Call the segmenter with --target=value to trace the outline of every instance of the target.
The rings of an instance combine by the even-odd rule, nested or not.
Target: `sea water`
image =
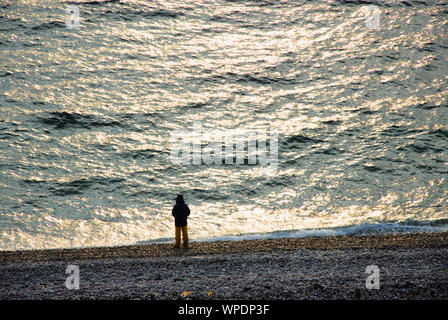
[[[235,239],[447,230],[448,222],[448,3],[444,1],[316,1],[159,0],[155,1],[4,1],[0,2],[0,250],[118,245],[170,241],[174,235],[171,211],[177,194],[182,194],[190,208],[189,228],[191,240]],[[194,122],[201,123],[201,147],[207,145],[217,132],[276,131],[278,148],[276,174],[267,174],[261,162],[174,163],[170,157],[174,144],[171,138],[175,131],[193,132]]]

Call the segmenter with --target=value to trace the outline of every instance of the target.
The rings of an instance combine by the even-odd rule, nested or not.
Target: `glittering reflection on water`
[[[265,234],[285,230],[316,230],[349,226],[361,233],[364,225],[415,224],[434,229],[444,227],[447,216],[447,153],[448,135],[446,6],[436,2],[373,2],[380,11],[380,29],[370,29],[365,26],[369,8],[361,1],[74,1],[80,8],[80,27],[71,31],[65,25],[67,3],[44,1],[7,1],[0,6],[0,170],[1,249],[113,245],[168,238],[172,236],[171,206],[177,193],[183,193],[192,210],[190,226],[192,238],[196,239],[253,233]],[[277,128],[279,135],[279,166],[275,176],[267,176],[259,165],[174,165],[170,159],[170,136],[174,130],[192,130],[194,121],[201,121],[205,132],[203,143],[208,143],[218,131],[266,130]]]

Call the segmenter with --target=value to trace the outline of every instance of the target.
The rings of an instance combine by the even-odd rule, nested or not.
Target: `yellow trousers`
[[[181,235],[181,231],[182,233],[183,241],[183,245],[184,247],[188,247],[188,241],[189,243],[188,234],[188,230],[187,226],[181,227],[177,227],[176,225],[175,230],[175,247],[180,247]]]

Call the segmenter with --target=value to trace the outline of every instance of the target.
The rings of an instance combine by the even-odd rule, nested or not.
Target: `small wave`
[[[74,180],[69,182],[62,183],[58,183],[59,186],[68,187],[66,186],[75,187],[84,187],[82,188],[88,187],[94,184],[108,185],[114,183],[119,183],[125,180],[121,178],[110,178],[98,176],[94,177],[90,177],[92,178]]]
[[[362,109],[361,114],[366,115],[372,115],[378,113],[378,111],[372,110],[363,110]]]
[[[195,103],[190,103],[186,105],[180,106],[181,108],[190,109],[198,109],[203,107],[207,105],[206,103],[201,102],[197,102]]]
[[[59,196],[67,196],[72,195],[81,194],[92,186],[96,184],[106,186],[123,182],[126,179],[118,178],[111,178],[105,177],[98,176],[84,179],[80,179],[62,183],[57,183],[58,188],[49,187],[50,191],[52,191],[54,195]]]
[[[443,219],[429,220],[425,220],[421,221],[413,219],[409,219],[401,222],[399,223],[406,226],[424,226],[439,227],[448,226],[448,219],[446,218],[441,218]]]
[[[337,148],[335,147],[332,147],[321,150],[315,152],[319,154],[332,155],[337,155],[345,153],[345,151]]]
[[[342,123],[342,121],[340,120],[326,120],[328,121],[324,121],[321,123],[328,125],[338,125]]]
[[[428,152],[430,148],[429,148],[425,146],[421,146],[414,144],[410,144],[412,145],[408,145],[408,149],[409,148],[413,151],[417,153],[423,153]]]
[[[409,151],[417,153],[424,153],[433,152],[437,153],[445,151],[443,149],[437,148],[428,144],[424,145],[412,143],[403,147],[400,147],[396,150],[403,151]]]
[[[447,139],[448,137],[448,130],[446,130],[441,128],[439,129],[430,131],[429,134],[434,135],[438,137]]]
[[[211,193],[209,189],[203,189],[195,188],[191,190],[190,191],[191,195],[197,199],[206,200],[218,201],[219,200],[225,200],[229,197],[227,195],[223,194],[217,190],[213,190]]]
[[[293,84],[298,84],[299,82],[298,80],[294,78],[290,79],[282,77],[272,78],[273,77],[263,76],[255,76],[248,74],[250,75],[242,75],[238,76],[236,82],[253,82],[259,84],[265,85],[274,84],[280,84],[284,85]]]
[[[96,17],[101,17],[115,19],[121,19],[131,21],[138,17],[149,18],[159,17],[168,18],[176,18],[184,15],[184,13],[165,9],[155,9],[151,10],[117,7],[109,7],[105,10],[94,10],[91,12],[86,12],[84,15],[85,19],[90,22],[96,22]]]
[[[225,81],[231,82],[242,83],[252,83],[262,85],[288,85],[299,84],[300,82],[297,78],[275,77],[266,76],[258,74],[239,74],[231,72],[225,72],[225,73],[214,75],[210,77],[202,77],[199,79],[196,77],[192,77],[186,80],[193,82],[197,82],[198,80],[202,82],[211,82],[213,83]]]
[[[278,176],[274,178],[271,178],[263,184],[266,186],[273,187],[273,188],[280,187],[287,187],[291,185],[292,183],[292,177],[290,176],[285,175],[281,176]]]
[[[108,10],[101,15],[116,14],[125,19],[130,19],[131,16],[154,17],[162,17],[175,18],[184,14],[180,12],[177,12],[165,9],[157,9],[148,11],[146,10],[137,10],[125,9],[121,9],[116,11]]]
[[[434,6],[440,4],[440,1],[436,0],[424,0],[426,1],[418,0],[404,0],[400,1],[390,0],[382,1],[384,0],[337,0],[340,4],[347,5],[374,5],[382,7],[404,7],[427,6]]]
[[[409,129],[408,127],[404,127],[395,125],[391,125],[393,126],[390,126],[381,132],[381,135],[392,136],[401,136],[406,133]]]
[[[30,184],[39,184],[47,182],[43,180],[31,179],[25,179],[21,181],[25,182],[23,183]]]
[[[70,1],[66,2],[67,4],[84,5],[101,5],[109,3],[120,3],[120,0],[93,0],[91,1]]]
[[[65,23],[58,21],[53,21],[51,22],[45,23],[35,26],[30,29],[35,30],[40,30],[58,28],[64,28],[66,27]]]
[[[381,5],[385,2],[384,1],[366,0],[337,0],[339,3],[347,5]]]
[[[153,150],[149,149],[144,149],[146,150],[137,150],[127,151],[120,154],[121,157],[125,158],[140,159],[144,159],[146,160],[154,158],[156,156],[157,152]]]
[[[377,166],[373,165],[364,165],[363,168],[367,171],[375,173],[373,172],[379,172],[383,170],[383,169]]]
[[[44,124],[52,126],[56,129],[79,128],[90,128],[94,127],[115,126],[123,126],[120,122],[116,121],[109,121],[103,120],[91,115],[84,115],[76,113],[60,112],[52,112],[46,117],[39,117],[39,121]]]
[[[436,105],[428,103],[422,103],[418,105],[417,104],[416,108],[426,110],[431,110],[436,108],[443,107],[443,105]]]
[[[322,140],[317,139],[308,137],[301,135],[294,135],[289,137],[282,142],[282,145],[290,147],[299,146],[303,144],[307,144],[311,143],[313,144],[323,142]]]
[[[341,227],[329,228],[304,229],[300,230],[285,230],[263,233],[251,233],[216,237],[199,239],[196,241],[208,241],[212,242],[217,241],[230,241],[245,240],[268,239],[291,238],[320,237],[333,236],[356,235],[394,234],[404,234],[426,232],[444,232],[448,231],[448,223],[447,218],[435,221],[421,222],[414,221],[414,225],[407,223],[409,222],[389,223],[382,223],[376,224],[366,223],[359,225],[354,225]]]
[[[157,17],[159,16],[166,17],[170,17],[174,18],[184,14],[177,12],[176,12],[164,9],[159,9],[154,11],[146,12],[143,14],[146,16],[153,16]]]

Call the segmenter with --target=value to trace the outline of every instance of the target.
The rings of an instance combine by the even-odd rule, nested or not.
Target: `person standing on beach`
[[[183,195],[178,195],[176,199],[176,203],[172,210],[172,214],[175,219],[175,242],[174,246],[178,248],[180,247],[181,233],[182,231],[183,243],[184,248],[188,248],[189,238],[188,240],[187,218],[190,214],[190,209],[184,201]]]

